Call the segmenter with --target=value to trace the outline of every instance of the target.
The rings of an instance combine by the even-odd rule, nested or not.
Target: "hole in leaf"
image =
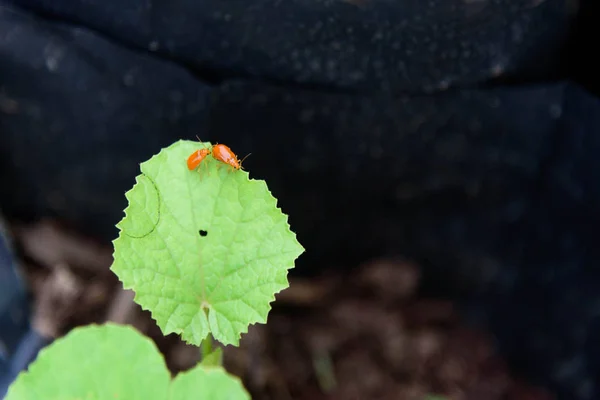
[[[201,237],[203,237],[207,236],[208,232],[205,230],[199,230],[199,233]]]

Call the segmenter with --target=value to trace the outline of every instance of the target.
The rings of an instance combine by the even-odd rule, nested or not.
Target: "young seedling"
[[[163,361],[149,341],[130,328],[111,325],[80,327],[42,351],[27,373],[21,374],[9,390],[7,400],[48,399],[168,399],[207,398],[250,399],[238,380],[228,375],[220,365],[220,351],[212,352],[211,337],[226,345],[237,345],[250,324],[265,323],[275,294],[288,287],[287,273],[304,250],[289,227],[286,215],[282,213],[264,181],[251,179],[246,171],[239,169],[228,170],[216,168],[219,160],[208,156],[201,161],[211,174],[199,174],[189,167],[189,155],[201,148],[210,148],[211,144],[192,141],[178,141],[140,165],[141,171],[134,187],[125,194],[129,202],[123,219],[117,226],[121,231],[114,243],[114,261],[111,268],[126,288],[135,291],[135,301],[151,313],[164,335],[176,332],[188,343],[201,346],[204,361],[194,369],[170,381]]]

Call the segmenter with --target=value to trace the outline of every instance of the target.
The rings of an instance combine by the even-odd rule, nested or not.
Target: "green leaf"
[[[180,374],[175,379],[172,386],[169,400],[209,399],[213,400],[250,400],[251,398],[244,388],[240,380],[230,375],[220,366],[210,366],[200,365],[191,370]]]
[[[233,169],[209,156],[202,163],[198,172],[188,170],[186,160],[191,153],[211,144],[189,141],[178,141],[140,165],[142,172],[132,190],[125,193],[130,205],[125,210],[125,218],[117,225],[121,231],[114,243],[114,262],[111,268],[123,283],[125,288],[134,290],[136,302],[151,312],[164,334],[177,333],[188,343],[198,345],[211,333],[220,343],[237,345],[241,334],[246,332],[251,323],[265,323],[276,293],[288,287],[287,271],[294,266],[294,261],[304,250],[289,227],[286,215],[282,213],[264,181],[250,179],[246,171]]]
[[[28,370],[21,373],[9,388],[5,400],[151,400],[173,400],[197,398],[246,400],[250,398],[239,379],[228,374],[221,368],[198,366],[187,372],[179,374],[172,382],[163,358],[151,340],[130,327],[112,324],[100,325],[90,325],[76,328],[41,351]],[[198,380],[195,384],[190,383],[191,379]]]
[[[164,361],[154,342],[131,327],[112,324],[90,325],[76,328],[41,351],[36,359],[29,367],[28,371],[21,372],[9,389],[5,400],[116,400],[120,399],[127,400],[175,400],[195,398],[249,400],[250,398],[239,379],[230,375],[221,367],[210,367],[199,365],[187,372],[179,374],[172,382]]]
[[[218,346],[216,349],[207,355],[203,357],[202,361],[201,359],[201,364],[205,366],[220,366],[222,365],[223,353],[222,349]]]
[[[150,398],[163,399],[167,397],[170,377],[163,360],[152,341],[131,328],[109,324],[105,326],[92,325],[72,330],[68,335],[57,340],[49,346],[41,350],[37,358],[30,366],[27,372],[20,374],[9,390],[7,400],[68,399],[146,399]]]

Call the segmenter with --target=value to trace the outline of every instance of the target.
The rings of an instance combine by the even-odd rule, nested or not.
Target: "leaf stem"
[[[207,359],[205,358],[213,352],[213,341],[212,336],[210,333],[201,343],[201,352],[202,360]]]
[[[222,348],[214,345],[214,341],[213,336],[209,334],[205,340],[201,344],[201,356],[202,354],[201,364],[208,366],[223,366],[223,353]]]

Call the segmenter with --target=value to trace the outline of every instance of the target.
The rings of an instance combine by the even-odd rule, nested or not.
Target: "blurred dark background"
[[[600,311],[600,252],[595,235],[600,225],[600,94],[598,50],[600,14],[593,0],[364,0],[156,1],[148,0],[0,0],[0,209],[10,221],[31,222],[50,217],[105,243],[115,238],[125,204],[124,192],[132,186],[141,162],[179,138],[226,143],[239,154],[253,153],[244,164],[253,177],[266,180],[306,250],[292,274],[311,277],[330,269],[349,270],[371,258],[405,256],[422,265],[424,295],[454,299],[471,321],[492,331],[514,374],[552,389],[563,399],[600,399]]]

